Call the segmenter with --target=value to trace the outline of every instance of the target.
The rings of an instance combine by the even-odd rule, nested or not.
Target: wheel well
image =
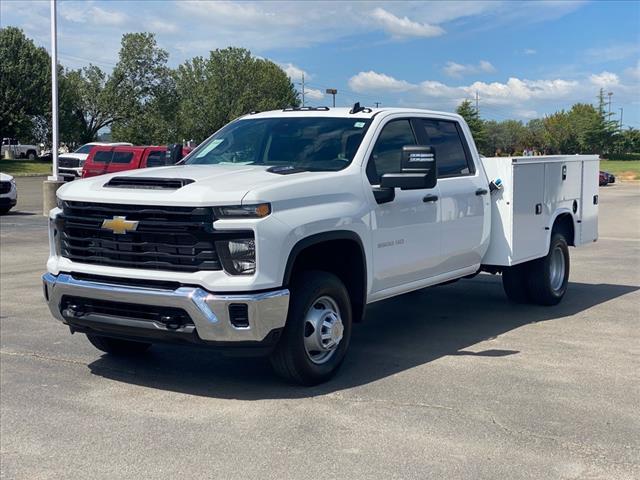
[[[290,256],[285,274],[284,285],[288,286],[298,273],[307,270],[319,270],[332,273],[342,280],[348,291],[352,306],[352,317],[354,322],[360,322],[363,318],[366,299],[366,266],[363,247],[360,242],[354,239],[341,238],[320,240],[316,243],[303,241],[298,244]]]
[[[565,238],[568,244],[575,247],[575,235],[573,219],[572,215],[569,213],[563,213],[556,218],[552,229],[552,233],[561,233]]]

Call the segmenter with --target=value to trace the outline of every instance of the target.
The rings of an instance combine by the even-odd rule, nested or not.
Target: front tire
[[[533,303],[549,306],[558,304],[562,299],[567,289],[570,267],[570,263],[568,245],[564,236],[558,233],[553,233],[551,239],[549,251],[546,256],[531,262],[530,272],[527,283],[530,296]]]
[[[36,159],[37,157],[36,153],[33,151],[29,151],[27,154],[27,156],[28,160],[32,161]]]
[[[352,322],[352,310],[347,289],[339,278],[331,273],[319,271],[308,271],[296,276],[292,282],[290,307],[285,328],[281,339],[270,359],[275,372],[286,380],[303,385],[314,385],[327,381],[337,372],[345,357],[350,341]]]
[[[97,335],[87,334],[87,338],[92,345],[103,352],[114,355],[136,355],[145,352],[152,345],[149,343],[138,342],[105,337]]]

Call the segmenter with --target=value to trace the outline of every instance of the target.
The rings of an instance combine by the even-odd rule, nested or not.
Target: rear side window
[[[171,164],[170,157],[168,152],[162,151],[154,151],[148,154],[147,161],[147,167],[155,167],[169,165]]]
[[[94,163],[110,163],[113,152],[110,150],[102,150],[96,152],[94,157],[93,160]]]
[[[377,139],[371,156],[367,165],[366,173],[369,180],[372,185],[376,185],[380,183],[381,176],[386,173],[396,173],[400,172],[401,165],[402,147],[406,145],[415,145],[416,142],[409,118],[408,119],[394,120],[386,124]]]
[[[425,119],[421,122],[424,129],[426,144],[433,147],[435,150],[439,177],[467,175],[475,173],[468,149],[463,142],[461,132],[456,122],[441,120],[429,119]]]
[[[130,163],[133,158],[133,152],[113,152],[113,157],[111,161],[113,163],[123,164],[127,164]]]

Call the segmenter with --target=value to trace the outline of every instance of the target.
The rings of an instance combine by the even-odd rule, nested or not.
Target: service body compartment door
[[[597,240],[598,234],[599,172],[599,160],[596,159],[582,162],[583,168],[582,182],[581,213],[582,211],[579,235],[576,235],[576,243],[584,244],[593,242]]]
[[[512,265],[545,255],[547,216],[543,207],[545,196],[545,165],[541,163],[531,163],[527,164],[514,164],[514,171],[513,200]]]

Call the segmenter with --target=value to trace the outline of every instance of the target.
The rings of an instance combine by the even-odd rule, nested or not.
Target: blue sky
[[[74,69],[93,63],[109,71],[117,61],[120,38],[124,32],[147,31],[156,32],[160,46],[169,51],[172,67],[195,55],[207,55],[209,50],[229,46],[248,47],[254,54],[276,61],[298,83],[306,72],[308,103],[329,105],[331,100],[322,93],[326,87],[338,88],[337,104],[346,105],[358,100],[370,105],[377,101],[387,106],[415,106],[452,111],[463,98],[474,99],[477,91],[482,117],[492,119],[518,118],[524,120],[570,107],[574,102],[594,102],[600,86],[612,93],[612,110],[617,120],[621,106],[624,110],[623,125],[640,128],[640,1],[550,1],[528,2],[489,1],[389,2],[233,2],[165,1],[60,1],[58,5],[59,62]],[[49,1],[2,0],[0,7],[0,26],[19,26],[40,45],[49,48]]]

